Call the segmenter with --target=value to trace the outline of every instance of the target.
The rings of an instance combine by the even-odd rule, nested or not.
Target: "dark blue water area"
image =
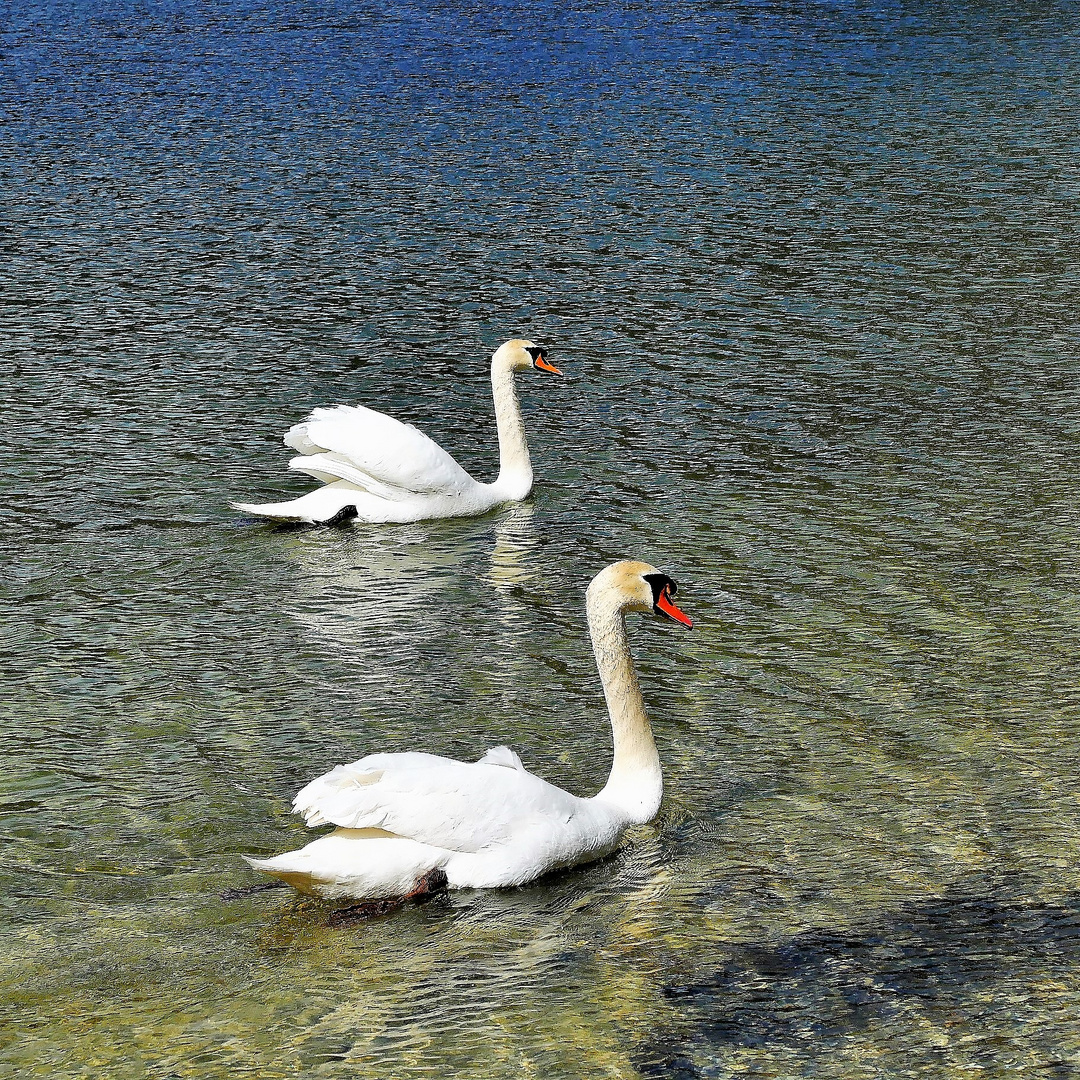
[[[1022,332],[1032,310],[979,295],[987,280],[1041,286],[1029,303],[1071,325],[1051,273],[1076,284],[1067,254],[1073,235],[1045,213],[1077,197],[1075,124],[1077,9],[1074,4],[627,4],[451,5],[5,5],[2,79],[6,254],[15,305],[52,304],[56,334],[93,331],[113,308],[128,332],[170,313],[195,332],[276,324],[283,303],[304,298],[316,332],[376,336],[387,318],[379,293],[425,306],[412,333],[452,333],[473,322],[539,321],[556,307],[589,310],[594,322],[623,335],[649,331],[654,305],[667,301],[684,342],[715,350],[726,341],[724,311],[752,296],[823,333],[853,330],[828,324],[806,305],[867,302],[876,278],[938,278],[941,289],[970,290],[967,333],[985,334],[985,319]],[[1007,232],[1008,254],[981,243],[995,227]],[[637,313],[634,293],[647,283],[651,301]],[[940,249],[943,229],[955,233],[951,250]]]
[[[34,451],[36,482],[20,485],[3,518],[72,521],[92,516],[86,491],[44,480],[72,469],[54,450],[75,427],[88,454],[139,447],[176,413],[191,436],[176,464],[204,458],[211,441],[243,492],[253,432],[199,411],[234,401],[251,421],[281,429],[294,418],[297,383],[313,389],[309,401],[341,399],[340,371],[429,357],[436,377],[410,397],[422,420],[433,415],[457,366],[513,333],[533,333],[584,357],[607,350],[639,357],[627,370],[697,451],[714,453],[722,421],[733,413],[759,432],[778,401],[808,443],[829,443],[842,426],[1000,437],[1016,393],[1035,398],[1041,427],[1071,424],[1052,400],[1072,383],[1077,275],[1071,254],[1077,229],[1077,5],[664,3],[552,5],[5,5],[0,36],[0,236],[5,378],[20,408],[8,418],[12,439]],[[261,381],[273,407],[257,415],[249,389]],[[687,393],[662,395],[674,371]]]

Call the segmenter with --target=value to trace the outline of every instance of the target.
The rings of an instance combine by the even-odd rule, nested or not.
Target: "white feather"
[[[405,895],[418,879],[435,869],[443,869],[452,888],[518,885],[550,871],[601,856],[615,849],[628,825],[651,820],[659,807],[662,789],[659,760],[642,704],[626,640],[624,611],[653,609],[652,587],[644,576],[659,573],[645,563],[618,563],[596,576],[588,592],[589,625],[613,728],[615,753],[609,784],[593,798],[580,798],[526,771],[515,752],[500,745],[472,763],[420,752],[374,754],[335,768],[309,783],[297,794],[293,808],[311,826],[334,824],[336,831],[298,850],[265,860],[249,860],[254,868],[280,877],[301,890],[329,897],[374,898]]]
[[[504,502],[522,500],[532,487],[532,471],[512,372],[533,366],[530,341],[514,340],[505,343],[492,357],[491,375],[500,450],[500,476],[491,484],[478,483],[447,452],[417,428],[364,406],[341,405],[316,408],[306,420],[290,428],[283,440],[300,454],[289,462],[290,469],[306,473],[334,490],[335,494],[320,500],[306,496],[284,502],[267,504],[233,503],[235,508],[263,517],[319,523],[330,519],[347,507],[355,507],[357,519],[376,522],[407,521],[480,514]]]
[[[357,473],[387,487],[427,494],[461,494],[474,481],[449,454],[417,428],[365,407],[339,405],[334,408],[317,408],[306,422],[291,429],[283,441],[306,454],[330,452],[331,456],[350,464]],[[309,444],[317,450],[305,449]]]

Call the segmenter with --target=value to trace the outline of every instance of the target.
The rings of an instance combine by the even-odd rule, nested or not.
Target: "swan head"
[[[608,606],[612,604],[623,611],[654,612],[671,619],[689,628],[693,625],[692,620],[673,603],[678,587],[674,580],[648,563],[636,561],[623,561],[609,565],[594,577],[587,590],[587,602],[590,607],[597,605]]]
[[[499,366],[515,371],[533,368],[553,374],[562,375],[561,371],[546,359],[549,350],[525,339],[511,339],[503,344],[492,356],[493,366]]]

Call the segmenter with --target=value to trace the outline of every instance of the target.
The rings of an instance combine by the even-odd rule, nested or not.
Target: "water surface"
[[[1076,3],[899,3],[259,4],[5,4],[0,22],[0,371],[4,391],[3,610],[2,1068],[54,1077],[803,1077],[1071,1076],[1080,1073],[1080,854],[1077,354],[1080,38]],[[328,926],[326,906],[279,892],[222,900],[254,879],[239,857],[295,847],[306,832],[287,812],[293,792],[320,771],[373,750],[418,748],[465,757],[508,742],[537,773],[585,794],[604,783],[610,743],[582,614],[584,585],[607,560],[644,557],[676,576],[696,630],[635,619],[632,640],[666,773],[663,812],[610,859],[515,891],[455,894],[354,928]],[[279,435],[315,404],[362,401],[420,425],[484,480],[496,471],[486,356],[517,333],[551,345],[567,379],[520,378],[538,485],[528,504],[468,522],[278,531],[230,511],[228,499],[270,500],[305,491]]]

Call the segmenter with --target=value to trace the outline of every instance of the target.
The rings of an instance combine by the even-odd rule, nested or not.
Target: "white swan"
[[[579,798],[526,771],[515,753],[503,745],[487,752],[478,762],[468,763],[426,753],[375,754],[326,773],[301,790],[292,804],[310,826],[335,824],[336,830],[298,850],[267,859],[247,859],[252,867],[280,878],[302,892],[333,899],[403,898],[438,889],[518,886],[548,872],[605,856],[615,849],[628,826],[650,821],[659,809],[662,793],[661,766],[628,647],[624,613],[655,610],[689,627],[692,621],[673,603],[677,583],[644,562],[618,562],[607,567],[592,580],[586,595],[588,625],[613,729],[614,759],[607,785],[593,798]]]
[[[288,467],[307,473],[325,485],[291,501],[265,504],[231,503],[235,509],[267,518],[338,525],[354,518],[370,522],[410,522],[428,519],[481,514],[500,504],[524,499],[532,489],[533,475],[513,372],[531,367],[561,375],[561,371],[546,360],[542,349],[529,340],[513,339],[503,344],[492,356],[491,377],[500,453],[500,472],[492,484],[477,483],[450,455],[416,428],[363,406],[338,406],[315,409],[307,420],[290,428],[283,441],[302,455],[291,460]]]

